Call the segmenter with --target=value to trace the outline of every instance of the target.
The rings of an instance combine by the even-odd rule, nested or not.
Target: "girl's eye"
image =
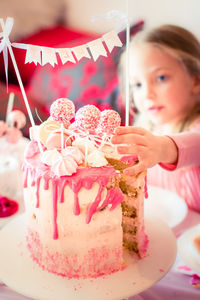
[[[158,82],[161,82],[166,80],[167,76],[165,75],[161,75],[157,77]]]
[[[133,87],[134,85],[134,88],[139,88],[143,85],[139,82],[135,82],[137,83],[134,83]]]

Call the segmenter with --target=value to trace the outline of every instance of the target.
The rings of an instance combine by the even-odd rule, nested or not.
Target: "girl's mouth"
[[[160,112],[164,107],[162,106],[151,106],[148,110],[149,112],[155,114]]]

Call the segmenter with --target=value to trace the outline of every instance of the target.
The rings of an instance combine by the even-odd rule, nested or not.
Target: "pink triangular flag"
[[[42,49],[42,64],[43,66],[48,63],[49,63],[54,67],[55,64],[57,64],[57,61],[56,52],[54,48],[45,47],[41,47]]]
[[[102,37],[104,40],[108,48],[109,52],[111,52],[114,48],[115,46],[119,47],[123,47],[121,46],[123,45],[116,32],[115,31],[111,31],[107,33],[102,36]]]
[[[28,45],[27,48],[25,62],[25,64],[28,63],[34,62],[35,64],[36,66],[38,62],[40,65],[41,63],[41,52],[40,54],[41,49],[40,46],[30,45]]]
[[[105,56],[107,56],[107,53],[102,43],[101,39],[97,39],[88,43],[87,44],[90,50],[93,57],[94,61],[96,61],[100,55]]]
[[[91,57],[86,47],[86,45],[80,45],[82,46],[73,47],[72,50],[74,53],[78,61],[84,57],[88,58],[92,58]]]
[[[70,49],[66,48],[62,48],[58,49],[58,52],[62,62],[62,64],[64,64],[69,61],[75,63],[76,63],[75,58],[74,58],[72,53]]]

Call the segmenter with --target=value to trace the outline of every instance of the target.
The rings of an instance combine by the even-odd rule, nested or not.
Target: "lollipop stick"
[[[130,101],[129,92],[130,94],[129,87],[129,46],[130,36],[129,19],[128,15],[129,11],[129,0],[127,0],[126,3],[127,22],[126,27],[126,67],[125,82],[126,80],[125,86],[125,90],[126,96],[125,94],[126,102],[126,108],[125,121],[125,125],[128,126],[129,124],[129,115],[130,105]]]
[[[8,126],[8,118],[9,114],[12,110],[13,109],[14,97],[15,97],[14,93],[10,93],[8,101],[7,109],[6,114],[6,123]]]

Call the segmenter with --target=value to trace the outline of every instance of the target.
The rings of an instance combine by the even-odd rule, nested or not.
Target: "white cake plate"
[[[193,245],[193,241],[195,237],[200,235],[200,224],[197,225],[190,228],[181,235],[178,240],[178,253],[186,265],[192,269],[192,270],[198,272],[196,273],[200,274],[200,265],[199,256]]]
[[[127,269],[114,273],[108,276],[99,277],[96,279],[68,279],[43,271],[30,257],[29,252],[26,247],[25,237],[26,233],[25,214],[22,214],[6,225],[0,232],[0,279],[8,286],[19,293],[37,300],[56,300],[54,299],[64,300],[68,299],[73,300],[115,300],[129,297],[137,294],[150,287],[163,277],[168,272],[175,260],[177,250],[175,237],[171,230],[166,223],[155,218],[151,218],[146,219],[146,230],[149,237],[148,255],[143,260],[135,260],[126,252]]]
[[[173,192],[166,189],[162,189],[162,188],[149,185],[148,188],[148,197],[149,198],[145,199],[144,206],[145,215],[155,216],[160,218],[164,221],[170,226],[168,227],[174,228],[182,222],[185,218],[187,216],[188,210],[187,206],[183,198],[180,197],[180,196]]]

